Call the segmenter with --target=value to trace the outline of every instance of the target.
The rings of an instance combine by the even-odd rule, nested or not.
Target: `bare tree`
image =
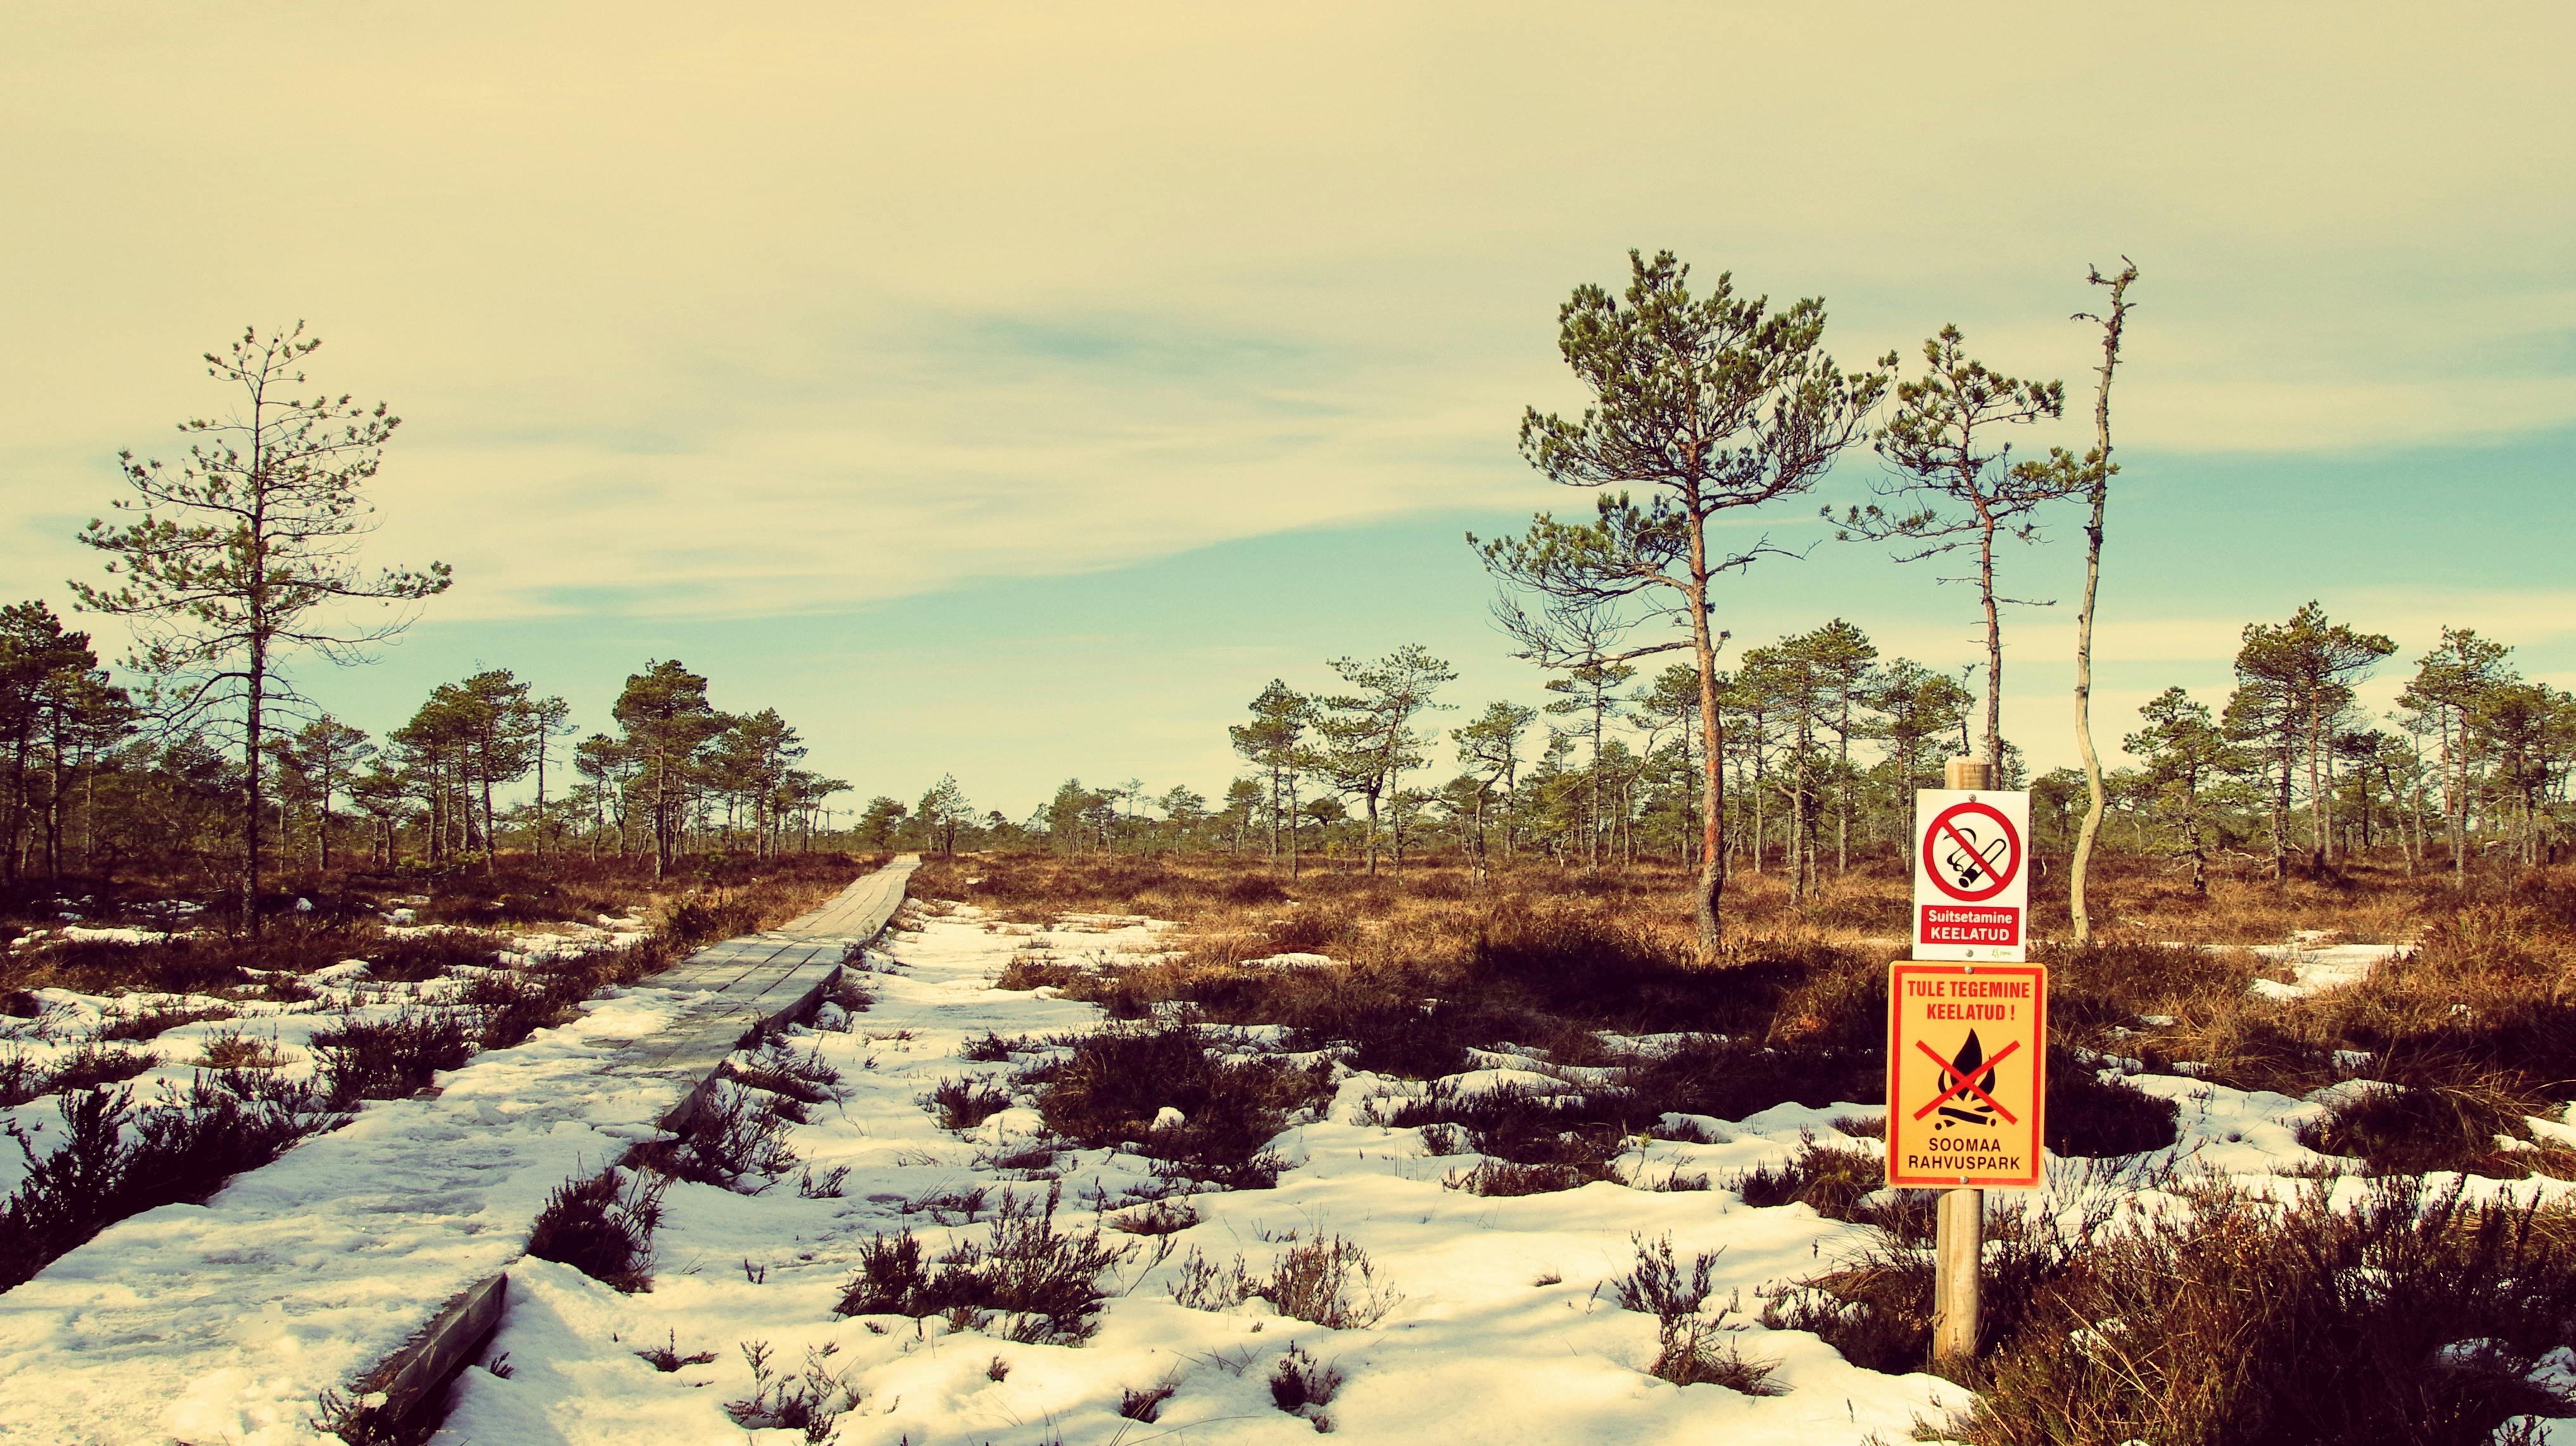
[[[279,668],[284,654],[307,648],[340,665],[364,659],[367,648],[407,627],[416,603],[450,586],[449,566],[364,572],[356,564],[357,543],[375,527],[362,489],[380,467],[382,449],[400,421],[380,402],[370,409],[341,397],[289,395],[307,381],[300,362],[321,344],[298,322],[292,331],[264,337],[249,328],[222,355],[204,354],[209,375],[238,389],[237,408],[223,419],[189,419],[179,429],[192,437],[187,458],[174,469],[121,451],[120,468],[134,495],[113,504],[132,519],[116,526],[93,518],[78,540],[108,555],[108,587],[70,583],[84,609],[132,618],[136,644],[129,665],[156,678],[151,705],[166,725],[185,728],[215,720],[235,736],[243,759],[241,899],[246,926],[256,932],[263,838],[265,741],[275,712],[298,712],[304,701]],[[341,619],[353,603],[391,611],[372,625]]]
[[[2088,268],[2088,284],[2109,287],[2110,305],[2106,314],[2078,313],[2074,319],[2096,322],[2103,329],[2103,354],[2094,408],[2096,443],[2092,452],[2078,463],[2057,451],[2051,461],[2080,468],[2090,499],[2085,577],[2078,615],[2074,694],[2076,738],[2088,788],[2088,806],[2073,856],[2070,879],[2070,903],[2074,941],[2079,945],[2090,943],[2092,930],[2086,892],[2090,858],[2108,803],[2103,773],[2090,730],[2092,638],[2109,481],[2118,469],[2112,458],[2109,402],[2128,312],[2127,289],[2139,275],[2135,263],[2123,256],[2123,269],[2108,279],[2096,268]]]

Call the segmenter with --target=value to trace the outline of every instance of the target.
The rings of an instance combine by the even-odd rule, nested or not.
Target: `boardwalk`
[[[488,1279],[516,1259],[546,1194],[571,1175],[597,1171],[676,1112],[747,1028],[783,1013],[826,982],[851,944],[873,937],[896,909],[916,859],[906,856],[781,929],[717,944],[650,980],[588,1005],[582,1018],[446,1075],[438,1096],[370,1105],[344,1129],[306,1141],[269,1166],[238,1177],[207,1206],[164,1206],[116,1225],[0,1299],[0,1443],[281,1443],[319,1440],[305,1423],[320,1390],[354,1380],[420,1329],[442,1302]]]
[[[919,856],[906,854],[884,868],[861,879],[820,908],[765,933],[731,939],[702,950],[649,981],[655,987],[689,996],[683,1017],[623,1048],[608,1069],[612,1074],[669,1086],[674,1104],[661,1123],[677,1128],[716,1067],[747,1033],[797,1011],[833,976],[850,946],[875,938],[900,904]]]

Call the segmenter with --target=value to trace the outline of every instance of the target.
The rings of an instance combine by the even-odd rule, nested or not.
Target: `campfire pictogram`
[[[1980,1066],[1987,1064],[1978,1035],[1972,1028],[1950,1064],[1937,1072],[1933,1084],[1946,1098],[1937,1106],[1941,1119],[1933,1128],[1944,1129],[1952,1122],[1991,1128],[1995,1119],[1995,1107],[1989,1098],[1996,1087],[1997,1070],[1989,1064],[1980,1074]]]

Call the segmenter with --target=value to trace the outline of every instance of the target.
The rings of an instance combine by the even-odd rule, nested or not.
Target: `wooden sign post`
[[[1948,766],[1947,789],[1918,791],[1915,849],[1916,902],[1912,957],[1891,965],[1885,1173],[1889,1186],[1938,1189],[1933,1351],[1936,1361],[1968,1360],[1977,1353],[1984,1189],[2036,1187],[2041,1181],[2046,1047],[2046,970],[2026,963],[2028,794],[1992,790],[1985,764],[1955,758]]]

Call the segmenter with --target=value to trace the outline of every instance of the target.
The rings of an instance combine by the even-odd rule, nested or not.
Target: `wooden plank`
[[[373,1369],[360,1384],[361,1392],[383,1392],[384,1400],[368,1412],[376,1423],[395,1427],[435,1401],[435,1396],[467,1365],[473,1363],[495,1335],[505,1315],[508,1277],[506,1272],[492,1277],[456,1297],[411,1341]]]
[[[677,1104],[658,1121],[664,1130],[679,1131],[723,1074],[727,1060],[754,1034],[813,1016],[853,944],[872,941],[899,907],[917,857],[908,856],[858,881],[822,908],[769,933],[720,941],[643,982],[650,986],[704,995],[678,1026],[632,1044],[607,1066],[608,1072],[655,1078],[693,1080]],[[436,1404],[445,1386],[489,1344],[505,1316],[507,1273],[494,1276],[456,1297],[411,1341],[370,1371],[358,1389],[385,1396],[367,1415],[371,1423],[391,1427]]]

